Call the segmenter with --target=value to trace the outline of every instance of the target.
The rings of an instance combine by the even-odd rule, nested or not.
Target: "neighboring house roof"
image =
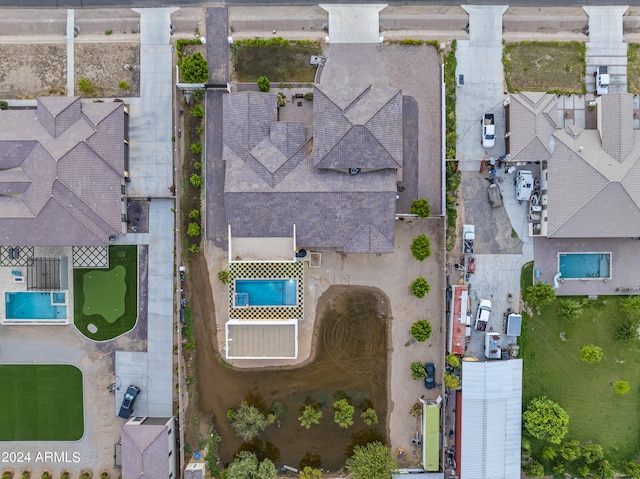
[[[168,419],[160,419],[154,424],[126,424],[122,426],[121,433],[122,479],[167,479],[171,473],[170,462],[175,459],[168,455],[172,451],[169,436],[167,432],[172,422]]]
[[[347,163],[330,162],[324,166],[314,164],[314,152],[317,147],[317,137],[312,138],[303,124],[292,122],[277,122],[277,102],[276,95],[256,92],[241,92],[224,96],[224,110],[223,159],[226,165],[225,176],[225,212],[233,237],[283,237],[291,234],[292,224],[296,224],[297,244],[302,247],[341,249],[346,252],[393,252],[397,161],[387,168],[369,161],[366,167],[375,169],[354,175],[341,170]],[[398,125],[400,129],[399,140],[370,143],[358,143],[348,139],[336,140],[342,152],[349,152],[350,158],[368,157],[369,148],[387,142],[396,155],[395,143],[402,143],[402,113],[400,96]],[[327,122],[329,118],[314,106],[314,132],[322,128],[320,119]],[[314,98],[329,98],[316,88]],[[350,163],[348,167],[365,168],[365,163]],[[335,104],[321,99],[320,103],[335,109]],[[395,101],[392,96],[387,96],[387,103]],[[376,105],[378,112],[385,105]],[[385,151],[381,146],[377,151]]]
[[[510,153],[512,161],[527,161],[548,159],[551,155],[550,138],[556,128],[557,106],[557,96],[536,92],[525,92],[511,95],[509,108],[510,122]]]
[[[541,131],[540,124],[545,125],[557,115],[556,95],[534,93],[511,95],[510,114],[511,146],[537,142],[545,147],[544,151],[537,148],[530,150],[524,147],[516,154],[512,154],[512,161],[529,161],[548,160],[547,190],[546,201],[548,210],[547,237],[555,238],[640,237],[640,133],[633,129],[633,96],[625,93],[611,93],[597,98],[598,130],[587,130],[574,126],[555,129],[549,136],[546,128]],[[535,103],[546,108],[529,109]],[[548,158],[543,155],[548,147]],[[535,110],[536,117],[530,117]]]
[[[82,103],[78,97],[46,97],[37,99],[37,110],[0,110],[0,231],[0,245],[62,246],[75,245],[100,245],[108,243],[109,237],[122,232],[121,214],[122,208],[120,187],[124,173],[124,111],[122,103]]]
[[[462,361],[462,411],[457,412],[462,414],[461,443],[461,463],[458,470],[460,477],[479,479],[510,479],[520,477],[520,469],[522,394],[522,359],[512,359],[500,361],[480,362]]]

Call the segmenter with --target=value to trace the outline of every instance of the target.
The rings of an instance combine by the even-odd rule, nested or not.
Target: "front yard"
[[[507,43],[503,50],[503,62],[508,92],[513,93],[523,91],[535,91],[564,94],[585,93],[585,83],[584,78],[586,65],[585,56],[585,44],[580,42],[546,42],[525,41],[516,43]]]
[[[630,43],[628,46],[628,54],[627,52],[628,60],[627,70],[628,86],[628,92],[636,94],[640,93],[640,44],[636,43]]]
[[[617,339],[616,328],[622,323],[625,316],[620,307],[621,299],[616,297],[602,297],[596,300],[589,300],[585,298],[571,298],[583,303],[583,313],[576,321],[570,322],[559,316],[560,303],[568,298],[556,299],[552,305],[542,308],[531,316],[525,315],[525,325],[521,341],[524,364],[523,387],[523,410],[532,398],[539,396],[547,396],[566,410],[569,416],[569,429],[564,441],[576,440],[583,444],[590,442],[602,445],[606,456],[616,470],[623,471],[627,461],[635,460],[640,446],[640,436],[637,426],[640,421],[640,363],[640,341],[636,339]],[[594,344],[602,348],[605,358],[593,365],[580,360],[580,349],[587,344]],[[617,395],[612,383],[619,380],[628,381],[631,391],[625,395]],[[532,441],[532,456],[539,460],[543,444]],[[542,461],[548,474],[560,456],[553,461]],[[567,471],[574,466],[567,460]]]

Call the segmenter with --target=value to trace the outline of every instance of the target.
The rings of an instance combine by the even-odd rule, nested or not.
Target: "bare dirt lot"
[[[132,43],[75,43],[75,68],[76,94],[78,94],[77,87],[77,81],[81,78],[86,78],[90,80],[94,88],[94,95],[107,97],[118,96],[126,96],[135,97],[140,95],[139,76],[140,49],[138,42]],[[128,90],[119,87],[120,82],[126,82],[129,86]],[[130,70],[125,69],[126,65],[130,65]]]
[[[34,97],[40,95],[58,95],[65,94],[66,74],[66,44],[0,44],[0,97],[10,99],[21,97]]]

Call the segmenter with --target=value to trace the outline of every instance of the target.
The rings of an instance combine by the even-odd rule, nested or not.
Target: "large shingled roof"
[[[78,97],[49,97],[38,99],[36,110],[12,110],[0,111],[0,245],[62,246],[107,244],[109,236],[120,234],[122,230],[121,215],[121,185],[124,173],[124,112],[122,103],[82,103]]]

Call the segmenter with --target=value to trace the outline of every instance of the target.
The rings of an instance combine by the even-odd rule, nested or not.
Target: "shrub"
[[[432,331],[432,327],[430,323],[426,320],[421,320],[414,322],[410,330],[412,338],[413,337],[419,342],[423,342],[430,338]]]
[[[425,218],[430,216],[430,205],[428,201],[423,198],[413,200],[413,201],[409,210],[409,213],[419,215],[417,216],[421,218]]]
[[[194,105],[190,110],[190,114],[195,117],[200,118],[204,117],[204,108],[200,105]]]
[[[458,389],[460,386],[460,381],[457,376],[451,373],[445,373],[444,378],[445,389]]]
[[[630,391],[630,387],[628,382],[626,381],[617,381],[614,383],[614,387],[616,394],[620,395],[624,395],[628,393]]]
[[[257,408],[243,401],[238,409],[235,410],[230,421],[235,432],[245,441],[250,441],[259,435],[270,423],[268,417]]]
[[[534,479],[539,479],[544,477],[544,468],[539,462],[533,461],[524,466],[524,470],[529,478]]]
[[[202,184],[202,179],[200,175],[193,173],[190,177],[190,181],[193,186],[197,188],[200,188]]]
[[[302,415],[297,419],[300,421],[300,425],[306,429],[310,429],[313,424],[319,424],[323,414],[321,410],[317,409],[312,405],[305,405],[302,411]]]
[[[581,449],[578,441],[572,440],[561,445],[559,452],[563,459],[570,462],[578,459],[581,455]]]
[[[198,161],[195,161],[193,166],[196,171],[200,171],[202,166],[202,163]]]
[[[445,359],[447,364],[450,366],[454,368],[459,368],[461,365],[460,358],[454,354],[447,354]]]
[[[114,32],[110,29],[109,29],[105,31],[105,35],[110,35]]]
[[[322,472],[320,469],[316,469],[309,466],[305,466],[300,472],[299,479],[321,479],[322,477]]]
[[[334,422],[341,428],[348,428],[354,424],[353,417],[355,410],[354,406],[351,405],[347,399],[341,399],[334,402],[333,407],[335,412],[334,415]]]
[[[428,283],[423,277],[419,277],[411,283],[410,289],[413,295],[418,298],[424,298],[425,295],[429,293],[430,289],[430,285]]]
[[[271,87],[271,83],[267,77],[263,76],[259,77],[259,78],[257,82],[258,87],[261,92],[269,92]]]
[[[190,146],[190,148],[191,152],[195,154],[199,154],[202,152],[202,148],[200,144],[198,143],[192,143]]]
[[[539,282],[526,288],[525,292],[526,302],[527,302],[534,306],[546,306],[552,304],[556,297],[555,291],[551,285],[545,283]]]
[[[630,315],[634,315],[640,313],[640,296],[627,296],[620,300],[620,306],[621,310]]]
[[[559,316],[568,321],[569,322],[574,322],[581,316],[583,311],[581,303],[575,300],[569,299],[560,302],[559,312]]]
[[[82,77],[78,81],[78,90],[82,93],[86,95],[92,95],[94,91],[93,88],[92,82],[87,78]]]
[[[217,273],[217,275],[218,279],[221,283],[227,285],[230,281],[230,274],[228,270],[222,270]]]
[[[583,346],[580,350],[580,357],[581,361],[588,363],[595,363],[601,361],[603,358],[603,352],[601,348],[592,344]]]
[[[201,229],[199,224],[191,222],[190,224],[189,222],[187,234],[190,237],[196,237],[200,235],[201,233]]]
[[[369,408],[362,412],[361,417],[366,425],[373,425],[378,423],[378,417],[376,412],[373,408]]]
[[[543,459],[550,461],[554,459],[557,455],[557,453],[555,449],[551,446],[547,446],[542,447],[541,454]]]
[[[639,463],[633,461],[629,461],[626,465],[625,470],[626,474],[633,478],[634,479],[640,479],[640,464],[637,464]]]
[[[125,81],[121,81],[118,85],[119,89],[126,91],[127,91],[131,88],[130,87],[129,83]]]
[[[403,45],[423,45],[423,40],[417,39],[412,39],[406,38],[401,41],[402,46]]]
[[[559,444],[568,431],[569,416],[564,409],[555,402],[545,396],[541,396],[531,400],[522,416],[524,429],[532,437],[540,440],[547,441],[553,444]]]
[[[431,255],[430,244],[430,239],[423,234],[421,234],[413,239],[412,243],[410,247],[412,253],[415,258],[420,261],[423,261]]]
[[[304,99],[308,101],[312,101],[313,99],[313,94],[312,92],[308,92],[304,95]]]
[[[182,81],[185,83],[206,83],[208,78],[208,65],[206,60],[199,51],[187,57],[179,64],[179,66],[182,77]]]
[[[192,253],[199,253],[199,246],[196,244],[191,244],[189,248],[189,251]]]
[[[411,365],[411,371],[412,379],[416,380],[425,378],[427,375],[425,368],[423,364],[419,362],[412,362]]]
[[[194,209],[190,211],[188,215],[190,219],[197,220],[199,220],[200,216],[200,212],[198,209]]]
[[[192,91],[192,97],[196,100],[202,100],[204,97],[204,90],[200,89],[198,89]]]
[[[637,326],[634,321],[626,320],[621,324],[616,327],[616,337],[619,339],[628,339],[637,338],[638,336],[637,330]]]
[[[9,108],[8,102],[6,101],[0,101],[0,110],[8,110]]]

